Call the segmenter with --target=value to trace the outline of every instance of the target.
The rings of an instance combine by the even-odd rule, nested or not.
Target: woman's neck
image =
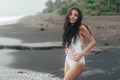
[[[74,23],[71,23],[71,26],[74,26]]]

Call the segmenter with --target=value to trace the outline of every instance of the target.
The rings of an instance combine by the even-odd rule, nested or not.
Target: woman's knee
[[[65,75],[63,80],[68,80]]]
[[[71,80],[71,78],[69,76],[65,75],[63,80]]]
[[[69,69],[67,73],[65,75],[63,80],[74,80],[75,77],[74,76],[71,69]]]

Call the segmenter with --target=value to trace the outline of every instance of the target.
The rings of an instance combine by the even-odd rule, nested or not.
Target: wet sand
[[[55,74],[53,75],[61,77],[63,76],[63,68],[64,64],[63,64],[65,57],[64,59],[65,55],[64,56],[63,51],[60,49],[57,49],[53,50],[46,50],[34,51],[36,50],[30,51],[19,51],[12,53],[9,54],[13,56],[14,56],[14,61],[7,66],[11,67],[21,69],[33,70],[34,71],[46,73],[46,72],[51,74]]]

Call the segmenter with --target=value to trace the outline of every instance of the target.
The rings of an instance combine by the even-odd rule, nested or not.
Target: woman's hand
[[[82,51],[81,53],[77,53],[73,55],[73,60],[77,62],[80,60],[83,55],[82,56]]]

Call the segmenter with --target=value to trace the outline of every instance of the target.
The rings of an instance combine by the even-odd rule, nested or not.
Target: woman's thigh
[[[79,75],[83,72],[84,68],[84,64],[80,63],[74,63],[71,67],[67,72],[64,78],[64,80],[75,80],[78,76],[79,78]]]
[[[66,74],[69,69],[69,65],[67,61],[65,61],[64,68],[64,74]]]

